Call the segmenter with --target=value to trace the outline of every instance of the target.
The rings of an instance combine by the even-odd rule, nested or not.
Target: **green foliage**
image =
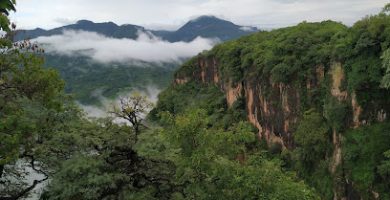
[[[97,122],[92,122],[80,119],[72,125],[66,122],[67,128],[58,132],[53,132],[49,139],[42,145],[42,157],[49,157],[50,159],[43,159],[49,166],[50,171],[56,172],[52,175],[52,179],[45,193],[43,199],[154,199],[166,199],[173,191],[170,181],[174,168],[173,164],[168,161],[161,160],[157,158],[151,159],[141,156],[135,151],[136,135],[131,127],[117,125],[112,122],[112,119],[103,119]]]
[[[3,31],[9,32],[10,31],[9,24],[10,26],[10,22],[8,18],[8,17],[2,14],[0,14],[0,26]]]
[[[40,113],[44,114],[51,110],[61,111],[63,94],[62,96],[63,83],[56,72],[52,70],[45,70],[42,66],[42,61],[40,58],[30,54],[24,54],[17,51],[11,51],[6,54],[2,54],[0,58],[0,69],[1,73],[0,78],[0,88],[2,92],[0,96],[1,114],[0,126],[1,136],[0,164],[5,164],[12,160],[11,157],[17,158],[20,147],[29,148],[25,143],[31,139],[38,136],[39,122]]]
[[[1,0],[0,3],[0,27],[3,31],[8,32],[10,31],[10,22],[8,16],[10,11],[16,11],[15,7],[16,1],[17,0]]]
[[[347,32],[347,28],[341,24],[329,21],[318,23],[302,23],[294,27],[285,28],[267,32],[261,32],[219,45],[209,52],[207,52],[207,56],[215,56],[219,62],[219,67],[224,79],[233,81],[235,83],[241,80],[253,77],[268,80],[270,76],[273,81],[288,83],[292,82],[294,78],[303,79],[309,70],[319,64],[328,64],[337,53],[337,48],[341,48],[340,41],[342,36]]]
[[[190,77],[199,70],[197,67],[197,58],[195,57],[182,64],[180,67],[175,73],[174,76],[177,77]]]
[[[346,65],[345,69],[347,74],[348,84],[349,91],[355,91],[359,104],[366,110],[375,110],[379,107],[383,107],[388,103],[383,99],[389,99],[389,91],[380,87],[384,77],[386,77],[384,66],[381,62],[381,56],[386,55],[385,50],[389,49],[390,43],[390,16],[382,12],[381,14],[367,17],[357,22],[349,31],[349,41],[347,44],[351,50],[349,54],[346,57]],[[382,61],[386,62],[385,59]]]
[[[383,13],[387,13],[390,12],[390,4],[387,4],[383,7],[382,11]]]
[[[182,94],[183,104],[190,105],[187,101],[193,101],[192,97],[184,98],[187,94],[195,94],[203,97],[204,102],[192,103],[191,107],[176,110],[175,116],[159,108],[159,120],[163,127],[141,133],[137,144],[131,127],[115,125],[110,121],[90,122],[74,117],[62,126],[57,127],[48,137],[42,145],[41,155],[43,159],[55,173],[42,199],[217,199],[221,198],[234,199],[318,199],[313,191],[302,182],[298,181],[294,174],[284,172],[281,167],[281,162],[277,160],[269,160],[260,154],[256,154],[251,148],[256,141],[252,126],[245,122],[236,122],[225,129],[222,125],[214,125],[210,122],[222,121],[211,117],[219,110],[226,110],[226,104],[217,103],[210,105],[220,93],[213,87],[198,87],[193,88],[202,92],[188,91]],[[176,87],[171,93],[165,93],[165,98],[170,99],[169,95],[180,97]],[[239,110],[242,106],[239,101],[234,107]],[[191,88],[191,83],[178,90]]]
[[[188,109],[195,107],[202,108],[206,109],[209,114],[218,113],[224,110],[220,110],[226,106],[226,101],[221,91],[217,87],[213,86],[200,85],[194,82],[191,82],[186,84],[181,85],[177,85],[171,86],[161,93],[159,95],[159,100],[157,104],[155,109],[150,112],[150,117],[157,118],[158,113],[165,112],[163,111],[169,112],[172,114],[177,114],[182,113]]]
[[[383,77],[381,82],[382,86],[383,87],[389,89],[390,87],[390,49],[389,49],[385,51],[384,52],[381,58],[382,60],[382,67],[383,67],[385,71],[385,75]]]
[[[236,47],[240,44],[236,42],[238,41],[231,41],[215,47],[214,49],[215,53],[221,62],[220,65],[222,66],[221,69],[223,76],[227,81],[231,81],[234,83],[236,83],[243,79],[244,66],[241,64],[242,49]]]
[[[344,104],[346,103],[341,102],[337,99],[333,97],[330,97],[326,102],[323,109],[324,109],[324,116],[327,120],[329,125],[335,130],[338,132],[342,130],[347,123],[346,118],[350,113],[348,113],[348,107]]]
[[[9,13],[9,11],[16,11],[15,7],[16,1],[17,0],[1,0],[0,3],[0,12],[6,15],[10,14]]]
[[[154,112],[159,113],[157,119],[164,128],[156,134],[148,135],[149,141],[161,141],[152,147],[159,149],[159,153],[155,152],[153,156],[165,155],[176,164],[175,181],[184,188],[181,193],[184,198],[197,199],[287,199],[317,199],[316,194],[302,182],[298,182],[295,174],[283,172],[280,160],[269,160],[265,154],[254,153],[259,151],[255,149],[258,145],[253,127],[241,121],[246,119],[244,98],[239,98],[229,109],[220,90],[214,86],[206,86],[192,82],[182,85],[176,85],[166,90],[160,95],[160,99]],[[144,145],[151,142],[143,141]]]
[[[283,63],[281,63],[277,65],[271,70],[271,79],[273,82],[280,83],[288,83],[291,79],[291,77],[295,72],[293,68]]]
[[[158,89],[164,89],[168,86],[172,79],[173,74],[176,67],[175,63],[156,64],[146,63],[131,64],[113,63],[107,64],[95,62],[83,56],[74,56],[72,57],[47,54],[45,57],[45,65],[49,68],[57,70],[66,83],[65,91],[68,93],[73,94],[76,100],[83,104],[90,104],[99,105],[101,97],[114,98],[122,93],[126,93],[132,90],[139,90],[147,92],[150,87]]]
[[[62,169],[53,177],[53,181],[49,186],[50,193],[45,195],[50,196],[50,199],[91,199],[89,200],[99,199],[104,192],[104,190],[114,190],[119,188],[118,183],[123,179],[128,179],[125,174],[111,172],[104,166],[103,160],[94,158],[90,156],[78,156],[62,163]]]
[[[387,185],[388,189],[390,186],[390,154],[390,150],[387,151],[383,153],[383,154],[385,158],[378,167],[378,172]]]
[[[364,198],[368,198],[371,189],[383,196],[389,191],[388,178],[382,177],[380,181],[380,175],[386,175],[386,159],[388,149],[390,149],[390,125],[389,121],[384,123],[381,123],[348,131],[343,142],[342,149],[343,147],[343,159],[345,163],[345,167],[348,178],[354,183],[355,187]]]
[[[249,152],[247,146],[255,141],[255,137],[251,127],[247,124],[242,122],[230,128],[230,131],[224,131],[219,129],[207,127],[207,112],[203,110],[191,110],[175,118],[173,123],[162,132],[168,139],[173,146],[178,149],[176,157],[174,159],[177,164],[176,176],[178,183],[184,185],[183,194],[186,198],[195,199],[294,199],[317,199],[314,193],[301,182],[295,182],[295,175],[282,172],[279,161],[273,161],[267,160],[259,154],[253,154]]]
[[[304,172],[309,173],[313,171],[317,166],[320,160],[325,159],[326,154],[329,150],[330,143],[329,140],[329,128],[324,121],[323,117],[319,113],[314,110],[309,110],[304,113],[303,120],[299,124],[298,128],[294,134],[294,138],[297,146],[298,147],[294,150],[297,157],[298,168]]]

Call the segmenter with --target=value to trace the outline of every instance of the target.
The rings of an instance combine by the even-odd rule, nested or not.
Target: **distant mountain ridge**
[[[148,31],[165,40],[172,42],[184,41],[186,42],[191,41],[197,37],[212,38],[217,38],[223,41],[234,39],[258,31],[258,29],[254,27],[241,26],[225,20],[220,19],[214,16],[202,16],[188,22],[176,31],[160,31],[148,30],[141,26],[133,25],[132,24],[118,25],[112,22],[95,23],[88,20],[81,20],[73,24],[60,27],[48,30],[46,30],[39,28],[31,30],[18,30],[14,38],[15,41],[27,39],[33,39],[42,36],[49,36],[61,34],[65,30],[89,31],[98,33],[108,37],[119,38],[137,39],[139,31],[145,32]]]
[[[146,31],[143,27],[135,25],[127,24],[119,26],[113,22],[95,23],[91,21],[87,20],[80,20],[73,24],[64,26],[48,30],[46,30],[39,28],[32,30],[18,30],[14,38],[15,42],[16,41],[27,39],[33,39],[42,36],[49,36],[61,34],[65,30],[87,31],[94,32],[104,35],[108,37],[120,38],[124,38],[135,39],[138,35],[138,31]]]

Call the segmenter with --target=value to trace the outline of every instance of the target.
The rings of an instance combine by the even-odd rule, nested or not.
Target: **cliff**
[[[326,70],[323,64],[319,64],[313,67],[313,71],[305,77],[305,88],[299,87],[282,83],[273,83],[270,77],[266,82],[253,78],[243,80],[237,83],[221,80],[220,63],[216,57],[207,57],[199,55],[196,60],[195,67],[200,70],[194,70],[192,76],[184,76],[177,74],[175,78],[175,84],[183,84],[194,80],[203,83],[216,85],[225,93],[227,103],[231,106],[240,97],[245,97],[248,120],[259,130],[258,134],[260,138],[264,138],[269,143],[279,143],[286,147],[292,148],[294,143],[293,134],[303,112],[302,99],[304,94],[306,99],[312,99],[317,90],[327,84],[329,84],[328,92],[339,101],[349,105],[348,115],[345,120],[347,122],[346,126],[350,128],[355,128],[367,123],[376,121],[383,122],[387,117],[389,112],[388,105],[377,106],[374,110],[364,110],[358,101],[355,93],[348,91],[341,87],[346,76],[341,62],[333,62]],[[325,75],[329,77],[330,83],[326,83]],[[313,104],[313,102],[308,103]]]
[[[217,85],[225,94],[228,105],[232,105],[239,97],[245,97],[247,110],[247,118],[253,125],[259,129],[259,137],[265,139],[268,143],[277,142],[286,147],[292,147],[294,143],[292,135],[296,126],[305,110],[314,107],[323,112],[324,106],[330,97],[334,97],[338,101],[346,105],[345,116],[342,120],[346,128],[351,128],[377,121],[385,121],[389,112],[390,102],[383,98],[389,95],[389,91],[379,88],[379,84],[372,86],[370,82],[363,82],[364,88],[352,87],[351,80],[347,80],[347,75],[352,80],[353,72],[346,73],[346,69],[351,71],[351,61],[346,58],[339,58],[330,52],[322,62],[315,60],[304,63],[302,54],[311,54],[311,49],[317,48],[318,45],[334,45],[331,37],[325,39],[319,44],[308,41],[309,45],[303,49],[299,46],[302,41],[321,36],[317,33],[332,26],[342,26],[333,22],[324,22],[322,23],[310,24],[304,23],[296,27],[269,32],[265,32],[218,46],[209,52],[199,55],[187,63],[175,73],[175,84],[182,84],[193,81]],[[287,68],[294,68],[297,62],[301,65],[292,73],[283,76],[282,80],[275,80],[276,69],[280,64],[274,61],[272,66],[261,66],[268,63],[256,64],[265,61],[264,54],[276,54],[273,50],[263,47],[263,53],[249,52],[255,50],[253,47],[270,41],[260,40],[271,35],[277,35],[292,29],[299,29],[301,26],[309,30],[300,31],[300,36],[295,33],[284,33],[286,37],[293,37],[295,44],[289,43],[287,48],[281,41],[277,50],[282,52],[295,51],[289,55],[280,55],[294,60],[291,64],[287,64]],[[239,52],[234,59],[238,59],[234,67],[225,66],[230,64],[223,59],[233,59],[232,51]],[[373,97],[366,99],[371,90],[383,95],[378,98]],[[343,27],[327,34],[335,35],[347,30]],[[253,60],[249,65],[245,63],[248,56]],[[280,59],[279,63],[285,63],[284,58]],[[377,73],[382,73],[379,65]],[[299,57],[293,57],[294,54],[299,54]],[[239,66],[238,71],[233,68]],[[310,37],[304,38],[308,33]],[[256,38],[260,43],[256,44]],[[266,67],[272,68],[266,71]],[[360,102],[365,103],[363,107]],[[380,55],[376,55],[378,60]],[[272,40],[276,40],[273,36]],[[253,41],[252,45],[249,41]]]
[[[388,46],[388,42],[380,31],[373,35],[369,29],[373,26],[390,27],[389,23],[380,18],[371,17],[363,20],[350,29],[341,24],[329,21],[318,23],[303,23],[295,27],[286,28],[268,32],[259,33],[219,45],[210,51],[200,54],[183,65],[175,74],[175,84],[183,84],[194,81],[200,83],[217,86],[225,95],[227,104],[231,107],[236,100],[241,99],[245,100],[247,120],[258,129],[258,137],[265,140],[269,146],[280,144],[283,149],[294,150],[296,146],[294,134],[302,121],[305,112],[312,109],[322,114],[323,120],[329,127],[329,141],[332,145],[330,153],[325,153],[326,157],[317,159],[327,162],[328,171],[333,176],[333,199],[353,199],[357,196],[364,197],[369,192],[369,198],[377,198],[381,197],[374,189],[375,184],[363,189],[358,187],[358,194],[356,194],[352,169],[343,169],[343,142],[346,132],[386,121],[390,112],[390,90],[380,87],[380,82],[384,74],[381,64],[381,54]],[[381,153],[376,155],[376,164],[384,157]],[[348,163],[355,158],[347,157]],[[367,43],[367,41],[378,41],[375,43]]]

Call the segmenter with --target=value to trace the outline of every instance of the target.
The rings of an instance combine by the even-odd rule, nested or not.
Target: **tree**
[[[389,89],[390,87],[390,49],[387,49],[382,55],[382,67],[383,67],[385,71],[385,75],[383,76],[382,81],[381,83],[382,87]],[[390,10],[390,4],[388,4],[389,8]]]
[[[383,154],[385,158],[378,167],[378,171],[381,176],[386,184],[390,189],[390,150],[387,151],[383,153]]]
[[[8,16],[10,11],[16,11],[15,7],[16,1],[17,0],[0,0],[0,28],[4,31],[9,32],[10,30],[10,22]]]
[[[43,59],[31,53],[22,53],[17,50],[10,50],[0,55],[0,179],[7,182],[11,180],[11,184],[16,185],[12,180],[24,180],[21,172],[17,170],[17,162],[23,160],[28,163],[30,168],[40,174],[44,174],[44,178],[35,180],[32,185],[26,185],[26,189],[9,187],[5,188],[11,190],[3,190],[9,198],[14,198],[25,195],[39,183],[47,179],[47,175],[37,165],[36,145],[41,143],[43,137],[47,134],[54,116],[66,110],[63,106],[63,89],[64,85],[56,72],[52,70],[43,69]],[[4,194],[0,192],[0,197]]]
[[[119,107],[117,106],[113,106],[112,112],[111,110],[110,113],[119,118],[125,119],[126,120],[131,123],[132,126],[137,136],[140,132],[140,127],[142,124],[143,119],[146,115],[149,110],[151,109],[153,104],[149,101],[147,97],[138,93],[133,93],[131,96],[122,98],[120,99],[120,103]]]
[[[74,125],[69,125],[67,121],[68,130],[59,134],[54,133],[54,137],[49,144],[45,144],[53,150],[48,150],[46,156],[51,158],[57,160],[57,166],[51,166],[52,175],[51,180],[43,195],[42,199],[58,200],[71,199],[82,199],[91,200],[100,199],[104,200],[115,199],[167,199],[175,189],[171,180],[175,169],[173,163],[167,160],[146,157],[139,154],[134,147],[133,129],[128,126],[116,124],[109,119],[101,119],[98,121],[90,121],[83,119],[78,119]],[[62,152],[66,154],[55,154],[52,152]]]
[[[389,3],[385,5],[382,10],[382,13],[389,13],[390,11],[390,3]]]
[[[256,138],[254,133],[250,124],[246,122],[239,122],[235,125],[231,125],[227,131],[223,129],[208,126],[208,116],[206,110],[200,109],[191,109],[186,112],[180,114],[172,119],[173,115],[168,115],[166,121],[170,122],[162,131],[163,137],[169,139],[167,143],[171,145],[169,149],[177,153],[172,159],[176,165],[176,169],[175,180],[182,189],[181,193],[184,199],[317,199],[312,190],[308,188],[301,182],[294,181],[294,176],[283,172],[279,162],[275,160],[269,161],[260,153],[252,153],[247,146],[256,142]]]
[[[313,170],[318,162],[325,157],[328,147],[330,146],[328,138],[328,134],[329,128],[325,123],[323,117],[319,113],[312,109],[305,112],[302,121],[300,122],[296,132],[294,133],[294,137],[297,147],[295,151],[298,157],[298,162],[302,169],[309,172]]]
[[[48,173],[42,167],[41,163],[38,159],[39,155],[36,150],[37,145],[43,142],[42,140],[48,132],[48,127],[55,115],[60,114],[64,104],[63,92],[64,84],[56,71],[44,69],[43,64],[43,58],[39,55],[40,50],[36,45],[26,41],[13,45],[10,39],[11,29],[15,29],[15,24],[10,28],[10,22],[8,18],[9,11],[15,10],[15,0],[0,0],[0,26],[2,30],[7,32],[7,37],[0,38],[0,145],[0,199],[18,199],[26,195],[40,183],[48,179]],[[30,183],[25,182],[25,168],[18,167],[19,163],[24,163],[33,171],[43,177],[37,177]]]

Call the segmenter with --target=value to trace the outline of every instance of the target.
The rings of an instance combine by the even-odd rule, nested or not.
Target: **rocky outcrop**
[[[331,80],[331,95],[335,98],[341,103],[347,101],[348,97],[348,92],[342,89],[342,84],[345,80],[345,73],[342,67],[341,63],[333,63],[330,69],[329,73]],[[342,162],[341,134],[337,131],[335,127],[332,127],[332,143],[334,148],[333,153],[331,160],[330,167],[330,172],[335,175]],[[340,199],[344,199],[343,188],[345,186],[341,185],[335,184],[333,190],[335,200]],[[359,121],[359,116],[355,117],[354,115],[354,124],[356,119],[356,124],[360,124]],[[359,107],[355,98],[356,107]]]

